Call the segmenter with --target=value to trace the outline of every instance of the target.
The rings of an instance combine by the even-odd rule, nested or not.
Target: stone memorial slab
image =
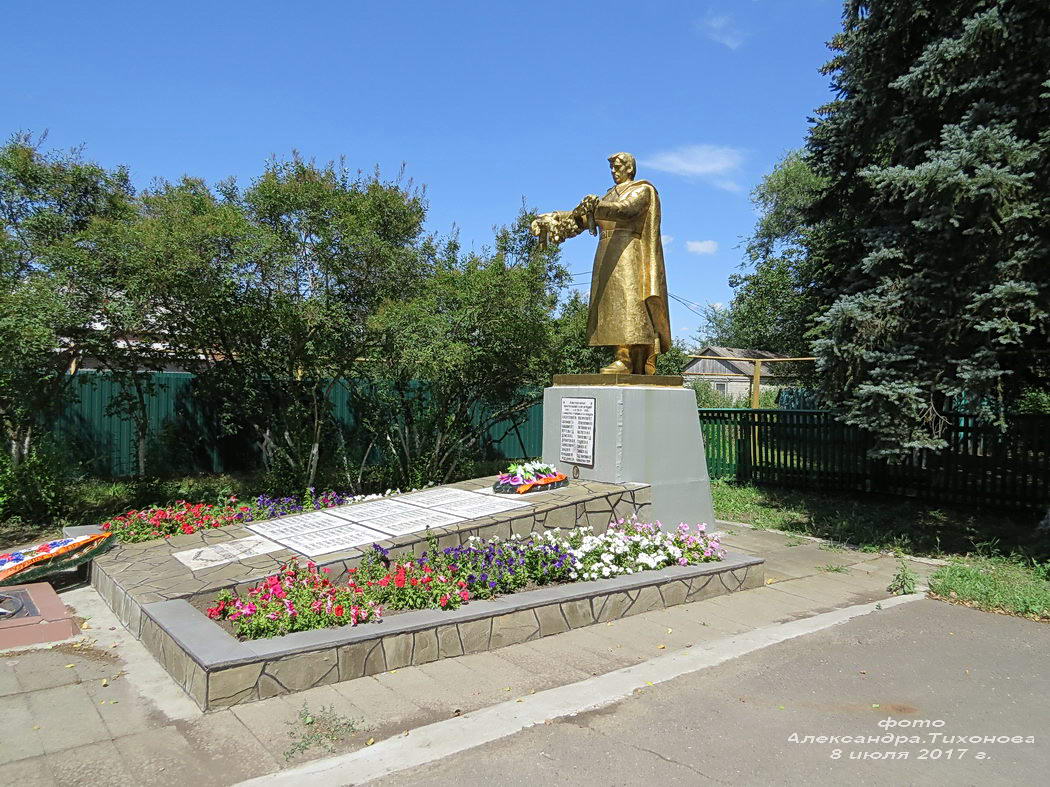
[[[561,399],[560,432],[560,461],[575,465],[594,466],[594,443],[596,399],[592,397],[584,397],[566,396]]]
[[[315,511],[247,525],[247,529],[265,537],[279,541],[294,535],[316,532],[345,524],[345,520],[336,517],[327,512]]]
[[[282,537],[282,543],[290,549],[310,557],[349,549],[359,546],[385,540],[388,536],[384,533],[345,521],[340,521],[336,527],[312,532],[298,533]]]
[[[281,545],[261,536],[252,536],[244,538],[180,552],[173,553],[173,556],[193,571],[198,571],[253,556],[271,553],[283,549]]]

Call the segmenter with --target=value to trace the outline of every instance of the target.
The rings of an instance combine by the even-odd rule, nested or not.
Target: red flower
[[[464,601],[468,601],[470,597],[469,592],[466,590],[461,590],[459,593],[460,598]]]
[[[446,595],[442,595],[439,600],[439,605],[443,608],[447,606],[449,602],[449,597]]]
[[[399,573],[395,578],[395,586],[398,588],[403,588],[405,585],[405,576],[403,573]]]
[[[339,617],[343,616],[344,612],[344,607],[341,605],[335,605],[332,611],[335,616]]]
[[[390,579],[389,575],[388,575],[380,579],[378,583],[379,585],[384,587],[388,586]]]

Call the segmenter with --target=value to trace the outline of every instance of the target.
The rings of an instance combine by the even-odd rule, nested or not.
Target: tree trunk
[[[139,478],[144,478],[146,473],[146,459],[147,429],[140,427],[138,432],[137,445],[137,454],[138,474]]]

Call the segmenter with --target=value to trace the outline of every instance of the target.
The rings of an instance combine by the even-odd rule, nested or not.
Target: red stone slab
[[[51,585],[44,582],[16,586],[0,587],[0,594],[9,594],[13,591],[23,590],[27,592],[38,613],[34,616],[20,617],[8,619],[0,617],[0,649],[14,648],[63,640],[75,636],[80,633],[79,627],[68,610]]]

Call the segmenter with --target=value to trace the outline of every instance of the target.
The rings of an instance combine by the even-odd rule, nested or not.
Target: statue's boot
[[[652,375],[656,373],[656,343],[651,345],[647,344],[630,345],[630,364],[632,368],[632,373],[640,375]]]
[[[631,374],[632,370],[630,346],[618,346],[616,349],[616,357],[614,361],[600,370],[601,374]]]

